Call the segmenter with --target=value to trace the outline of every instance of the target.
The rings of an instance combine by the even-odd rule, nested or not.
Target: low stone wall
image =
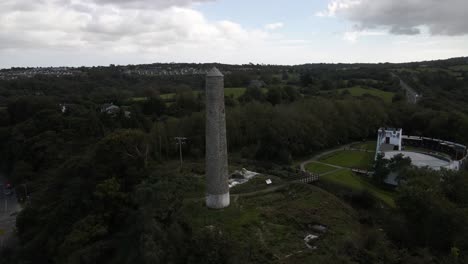
[[[467,157],[467,147],[464,145],[458,143],[432,138],[415,136],[411,136],[403,135],[403,146],[410,146],[419,147],[425,149],[432,150],[447,154],[447,155],[451,156],[453,160],[461,161]]]
[[[465,166],[466,166],[468,158],[467,146],[458,143],[437,139],[425,137],[403,135],[403,145],[406,146],[406,145],[435,151],[449,155],[452,159],[449,165],[443,167],[450,170],[459,170]]]

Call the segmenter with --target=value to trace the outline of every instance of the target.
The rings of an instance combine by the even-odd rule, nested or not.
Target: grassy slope
[[[305,167],[307,171],[320,174],[336,170],[336,168],[323,164],[311,162],[312,163],[307,164]]]
[[[326,180],[349,188],[353,190],[360,191],[366,190],[376,197],[383,201],[388,205],[394,207],[395,205],[393,198],[393,193],[379,189],[362,176],[356,175],[351,171],[347,169],[343,169],[341,170],[321,177],[321,180]]]
[[[322,162],[344,167],[353,168],[365,169],[367,170],[371,169],[374,157],[374,153],[355,151],[346,150],[344,151],[339,151],[323,157],[319,160]]]
[[[395,206],[392,193],[381,189],[374,185],[367,179],[363,176],[354,174],[350,169],[343,169],[338,171],[321,177],[321,180],[329,181],[336,184],[358,191],[366,190],[379,199],[383,201],[388,205],[393,207]],[[372,152],[351,151],[347,150],[348,151],[340,151],[324,157],[320,160],[323,162],[345,167],[365,169],[371,169],[373,163],[374,153]],[[375,148],[376,141],[367,141],[369,142],[359,143],[351,147],[372,150],[376,149]]]
[[[281,178],[273,176],[265,175],[257,175],[252,179],[250,180],[246,183],[239,185],[237,185],[230,189],[230,194],[247,193],[252,192],[260,190],[267,188],[281,185],[285,183]],[[272,184],[268,185],[266,183],[267,178],[268,179],[272,180]]]
[[[357,143],[350,146],[353,148],[360,149],[364,150],[373,151],[375,152],[376,148],[376,141],[365,141],[367,142]]]
[[[240,197],[232,202],[229,208],[221,210],[209,210],[204,206],[202,201],[191,201],[185,205],[182,215],[183,219],[191,219],[190,224],[196,233],[210,226],[220,229],[225,234],[232,239],[247,247],[251,243],[256,248],[262,248],[272,255],[274,259],[282,263],[295,263],[299,260],[306,261],[305,263],[331,263],[336,258],[335,253],[347,241],[359,241],[359,225],[356,212],[333,195],[311,185],[294,184],[274,192],[251,197]],[[310,225],[321,224],[328,227],[328,232],[318,241],[318,250],[309,250],[305,245],[303,240],[305,236],[311,233]]]
[[[356,86],[354,87],[341,89],[337,90],[341,92],[347,90],[348,90],[352,96],[362,96],[365,94],[369,94],[383,99],[385,102],[390,103],[392,102],[392,99],[394,95],[394,93],[380,90],[373,88],[365,88],[360,86]]]

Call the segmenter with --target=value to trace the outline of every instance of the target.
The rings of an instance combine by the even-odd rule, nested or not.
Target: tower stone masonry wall
[[[206,204],[208,208],[219,209],[229,206],[230,202],[228,180],[228,170],[226,130],[224,94],[224,77],[218,69],[214,68],[206,74],[206,182]]]

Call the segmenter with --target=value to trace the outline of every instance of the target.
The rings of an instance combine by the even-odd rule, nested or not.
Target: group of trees
[[[369,65],[360,67],[359,66],[353,67],[344,65],[340,67],[329,68],[325,67],[317,67],[313,68],[303,67],[298,67],[297,71],[300,72],[300,83],[303,88],[303,93],[313,93],[313,91],[322,90],[332,90],[359,86],[372,87],[387,91],[391,91],[394,92],[398,90],[398,83],[396,79],[392,77],[388,70],[384,68],[380,69],[375,67],[374,65],[370,66]]]
[[[468,204],[466,189],[468,188],[468,173],[464,171],[457,172],[445,171],[440,172],[427,169],[407,169],[400,175],[403,179],[397,193],[396,202],[397,208],[386,215],[384,223],[387,235],[398,245],[402,248],[406,248],[420,255],[415,263],[467,263],[468,257],[466,253],[468,249],[468,230],[467,226],[468,220],[467,208]]]

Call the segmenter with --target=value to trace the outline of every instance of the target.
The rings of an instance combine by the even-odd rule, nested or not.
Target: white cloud
[[[357,42],[360,37],[367,36],[379,36],[386,35],[386,33],[382,31],[376,31],[360,30],[357,30],[353,31],[344,32],[343,39],[349,42],[353,43]]]
[[[179,7],[188,6],[192,4],[199,3],[214,1],[215,0],[81,0],[88,3],[92,3],[98,5],[107,5],[125,8],[142,9],[155,8],[159,9],[163,8],[167,8],[177,6]],[[71,0],[64,0],[69,1]]]
[[[327,7],[327,10],[317,12],[316,15],[320,17],[332,17],[336,16],[337,11],[339,11],[345,9],[349,9],[356,5],[362,4],[360,0],[334,0],[329,3]]]
[[[284,27],[284,23],[280,22],[275,22],[277,23],[273,23],[265,25],[265,29],[270,30],[274,30],[279,29]]]
[[[356,26],[361,29],[373,29],[381,27],[387,28],[390,33],[400,35],[415,35],[421,33],[420,26],[428,28],[429,32],[434,35],[463,35],[468,34],[468,29],[466,15],[468,12],[468,1],[464,0],[396,0],[331,0],[326,11],[316,13],[317,16],[323,16],[340,17],[354,22]]]
[[[281,27],[283,23],[273,23],[267,28],[247,28],[236,22],[227,20],[211,21],[190,5],[210,0],[183,0],[161,1],[138,0],[128,1],[92,0],[37,0],[33,6],[26,8],[28,0],[4,0],[0,4],[0,67],[28,65],[27,61],[43,66],[54,65],[108,64],[113,63],[121,64],[176,61],[183,62],[193,62],[234,61],[241,63],[262,57],[272,58],[273,50],[303,45],[300,41],[289,42],[281,34],[271,32]],[[139,8],[145,2],[152,2],[151,8]]]
[[[369,10],[362,11],[362,5],[370,0],[352,1],[333,1],[324,15],[329,16],[343,17],[352,21],[357,25],[342,37],[356,45],[344,45],[331,34],[327,25],[323,25],[323,32],[311,33],[303,30],[299,32],[289,32],[291,38],[286,37],[287,31],[278,31],[287,21],[273,23],[256,28],[250,28],[230,20],[211,21],[193,6],[211,0],[9,0],[0,0],[0,67],[22,66],[75,65],[93,65],[165,62],[206,62],[245,63],[250,61],[262,63],[340,62],[433,59],[448,56],[459,56],[468,54],[467,37],[436,36],[431,39],[440,41],[432,46],[418,46],[406,44],[392,44],[400,38],[405,38],[410,43],[428,43],[427,34],[421,34],[417,36],[401,36],[376,45],[358,41],[360,37],[388,34],[382,27],[386,27],[394,33],[416,33],[417,29],[425,33],[429,30],[416,23],[412,26],[402,24],[382,23],[369,23],[381,10],[380,5],[368,4]],[[354,16],[355,10],[361,10],[364,18],[359,20]],[[381,3],[387,0],[373,0]],[[425,0],[431,3],[436,0]]]
[[[117,51],[122,52],[141,52],[145,53],[191,47],[197,47],[208,51],[215,46],[220,46],[228,49],[237,48],[248,43],[249,45],[262,41],[270,36],[265,30],[248,30],[236,23],[229,21],[208,21],[202,13],[188,7],[179,6],[202,1],[177,0],[173,1],[163,1],[135,0],[131,1],[91,0],[40,0],[41,4],[27,10],[17,8],[17,4],[22,5],[26,0],[19,0],[15,3],[8,1],[0,3],[0,49],[16,50],[31,49],[91,49],[101,52]],[[155,9],[121,8],[120,4],[126,6],[131,4],[135,7],[146,2],[151,2],[155,6],[164,6],[164,8]],[[107,4],[116,6],[111,8]]]

